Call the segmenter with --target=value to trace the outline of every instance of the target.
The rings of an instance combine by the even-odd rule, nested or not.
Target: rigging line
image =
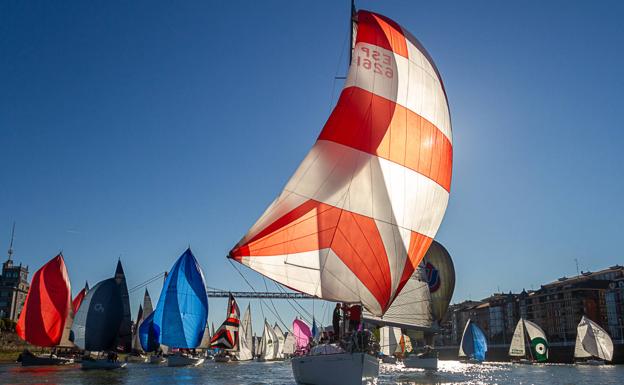
[[[128,290],[128,292],[133,292],[148,285],[161,278],[164,276],[164,273],[159,273],[159,274],[135,286]]]
[[[245,277],[235,264],[233,263],[231,259],[228,259],[228,261],[235,269],[247,284],[256,294],[257,292],[255,289]],[[279,315],[275,314],[271,308],[266,305],[269,311],[275,315],[276,319],[279,319]],[[266,319],[264,316],[264,312],[262,307],[263,301],[262,297],[258,299],[260,299],[262,314],[263,312],[263,317]],[[285,324],[283,325],[288,329]],[[281,320],[279,321],[283,324]]]
[[[312,314],[308,311],[301,305],[299,303],[296,299],[292,299],[292,301],[300,307],[306,314],[309,318],[310,319],[314,318],[313,317]],[[281,292],[286,293],[286,290],[282,287],[278,285],[276,285]],[[298,314],[302,315],[298,310],[297,312]]]
[[[349,34],[348,33],[345,37],[340,50],[341,53],[339,59],[337,63],[335,74],[332,85],[331,92],[329,107],[329,112],[331,115],[331,112],[333,104],[334,97],[334,93],[336,86],[336,80],[338,80],[338,73],[340,69],[341,63],[342,63],[346,44],[349,36]],[[348,49],[351,50],[351,47]]]
[[[273,298],[269,298],[269,301],[271,305],[275,311],[276,316],[278,321],[290,332],[290,328],[287,326],[279,315],[279,313],[276,308],[272,299]],[[265,284],[265,289],[268,293],[268,286],[266,280],[266,279],[263,275],[264,286]]]

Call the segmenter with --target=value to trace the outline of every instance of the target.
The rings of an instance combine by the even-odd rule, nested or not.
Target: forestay
[[[352,60],[346,82],[337,104],[314,145],[281,193],[229,254],[231,258],[286,286],[327,300],[363,304],[374,316],[382,316],[407,282],[422,259],[441,223],[448,201],[451,181],[452,157],[451,122],[444,86],[433,60],[419,42],[397,23],[383,16],[360,10],[355,17],[357,23]]]

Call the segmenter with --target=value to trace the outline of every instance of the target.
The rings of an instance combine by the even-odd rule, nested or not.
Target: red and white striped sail
[[[356,16],[357,27],[348,77],[338,102],[315,144],[279,196],[231,252],[229,257],[290,288],[329,300],[362,303],[373,315],[383,314],[421,261],[439,227],[448,203],[452,168],[451,122],[444,86],[433,61],[417,40],[394,21],[374,13],[360,10]]]

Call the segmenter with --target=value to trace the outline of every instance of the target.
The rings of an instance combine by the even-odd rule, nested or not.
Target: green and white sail
[[[516,327],[509,350],[509,355],[513,357],[527,357],[542,362],[548,360],[548,342],[544,332],[536,323],[520,318]],[[527,343],[528,342],[529,347],[527,350]]]

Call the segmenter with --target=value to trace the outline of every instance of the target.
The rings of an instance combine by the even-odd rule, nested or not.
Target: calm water
[[[0,365],[0,384],[48,384],[89,385],[163,385],[167,384],[244,385],[250,384],[295,385],[289,362],[259,363],[252,362],[246,363],[217,364],[210,362],[199,368],[170,368],[161,366],[130,364],[127,369],[108,372],[98,371],[81,371],[79,367],[51,368],[25,368],[15,365]],[[440,370],[432,373],[382,364],[380,368],[381,374],[377,382],[380,385],[400,384],[405,385],[430,384],[496,384],[500,385],[533,384],[566,385],[580,384],[624,385],[624,366],[588,367],[578,367],[570,365],[514,365],[506,363],[488,363],[481,365],[464,364],[456,361],[440,361]]]

